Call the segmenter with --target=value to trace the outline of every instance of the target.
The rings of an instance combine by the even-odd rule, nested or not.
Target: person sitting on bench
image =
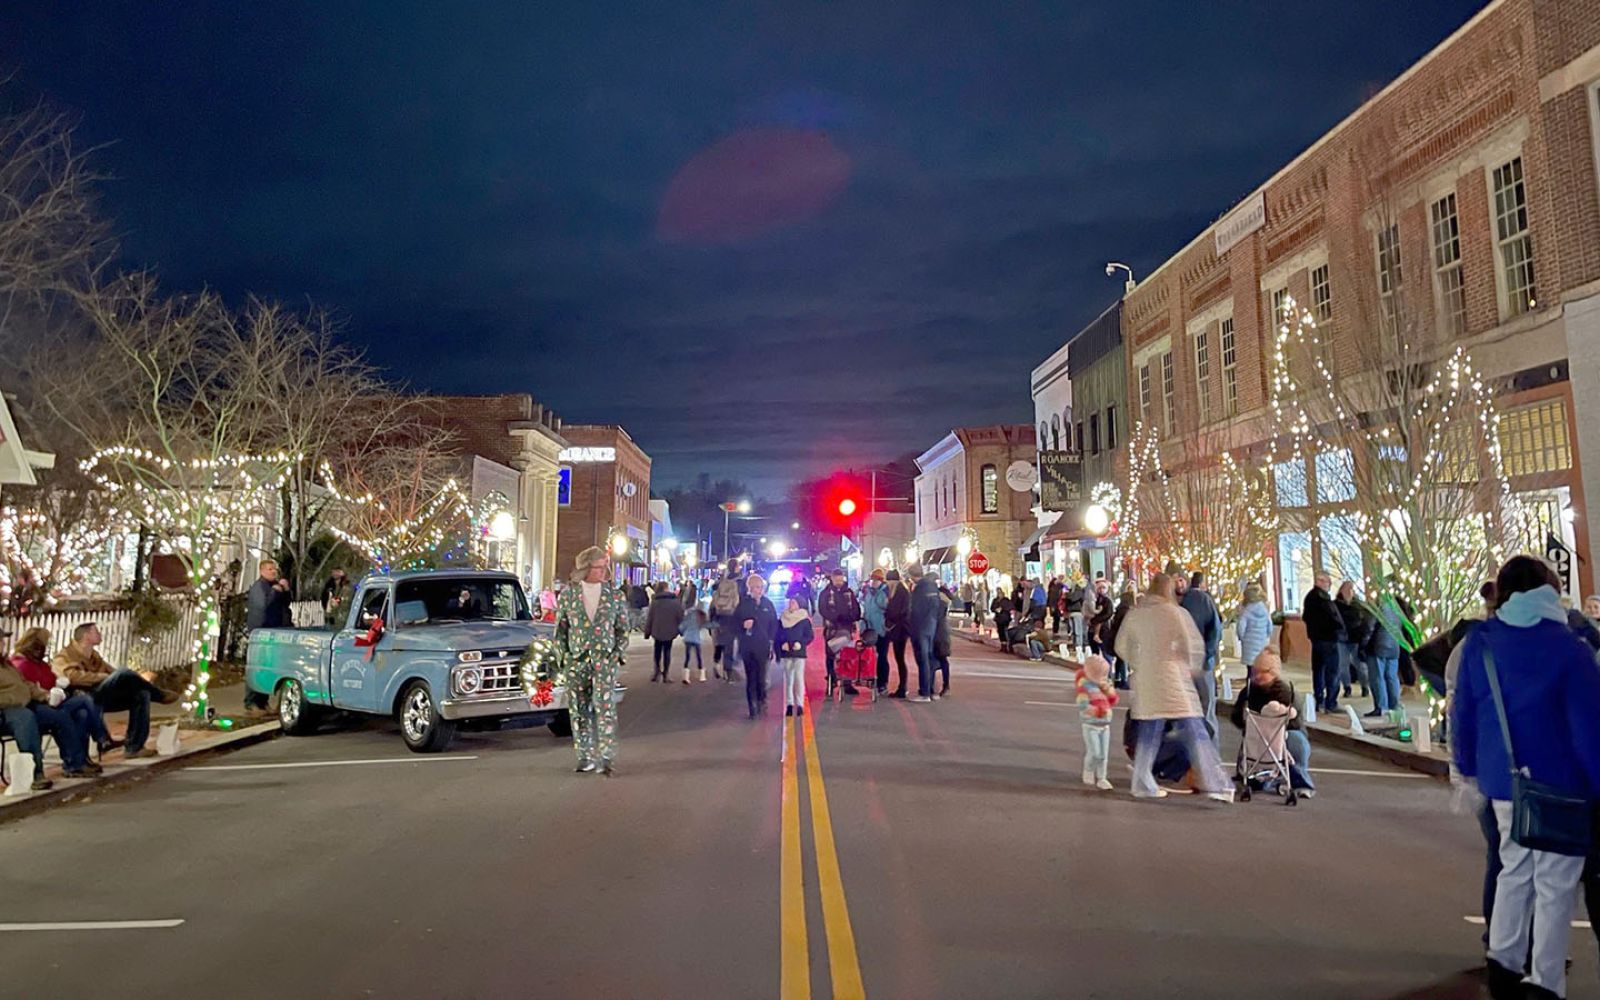
[[[152,684],[153,675],[137,673],[127,668],[114,668],[101,657],[96,648],[103,640],[96,623],[88,622],[74,629],[72,642],[57,654],[52,665],[56,673],[66,677],[72,690],[88,691],[104,713],[128,711],[128,723],[124,741],[124,755],[128,760],[156,756],[154,748],[145,746],[149,735],[151,702],[170,703],[176,697]]]

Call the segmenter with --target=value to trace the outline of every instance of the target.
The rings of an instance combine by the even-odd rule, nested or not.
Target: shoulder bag
[[[1494,657],[1488,641],[1483,639],[1483,660],[1512,771],[1512,824],[1510,834],[1512,840],[1526,849],[1576,857],[1587,856],[1591,845],[1591,808],[1588,800],[1552,786],[1535,781],[1528,769],[1517,765]]]

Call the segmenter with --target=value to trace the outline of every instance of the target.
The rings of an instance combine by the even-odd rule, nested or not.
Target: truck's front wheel
[[[303,686],[297,680],[289,679],[281,683],[278,690],[278,712],[281,730],[286,734],[295,736],[306,735],[315,731],[319,720],[319,714],[316,708],[306,703]]]
[[[399,722],[403,739],[410,750],[420,753],[436,753],[445,750],[452,740],[455,732],[455,723],[440,716],[429,688],[424,681],[414,681],[402,691],[399,708]]]

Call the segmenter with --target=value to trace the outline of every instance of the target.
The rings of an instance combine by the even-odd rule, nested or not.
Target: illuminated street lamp
[[[698,544],[693,547],[686,548],[683,555],[683,559],[686,567],[692,569],[697,565],[699,557],[698,548]]]
[[[890,547],[886,546],[879,551],[877,562],[879,567],[888,569],[893,561],[893,554]]]
[[[610,538],[610,548],[613,555],[620,558],[624,556],[628,553],[630,543],[628,537],[621,532],[617,532]]]
[[[773,559],[782,560],[788,551],[788,547],[785,541],[778,539],[772,541],[768,547],[768,551]]]
[[[972,539],[970,535],[963,533],[958,540],[957,545],[957,551],[963,560],[971,553],[973,545]]]
[[[1110,513],[1102,504],[1092,504],[1084,512],[1084,528],[1096,536],[1103,534],[1108,528],[1110,523]]]
[[[736,512],[741,515],[749,515],[752,506],[748,500],[742,499],[737,501],[728,501],[721,504],[724,515],[724,540],[723,561],[727,562],[729,554],[728,538],[730,527],[730,516]]]
[[[916,562],[919,554],[919,548],[915,542],[911,542],[906,545],[904,551],[905,562],[908,564]]]

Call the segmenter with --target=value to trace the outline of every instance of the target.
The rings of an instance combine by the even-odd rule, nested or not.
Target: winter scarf
[[[810,615],[803,609],[797,608],[786,608],[779,618],[780,622],[784,628],[791,628]]]
[[[1496,617],[1507,624],[1519,628],[1528,628],[1542,619],[1566,624],[1568,616],[1554,588],[1547,585],[1529,591],[1514,593],[1497,609]]]

